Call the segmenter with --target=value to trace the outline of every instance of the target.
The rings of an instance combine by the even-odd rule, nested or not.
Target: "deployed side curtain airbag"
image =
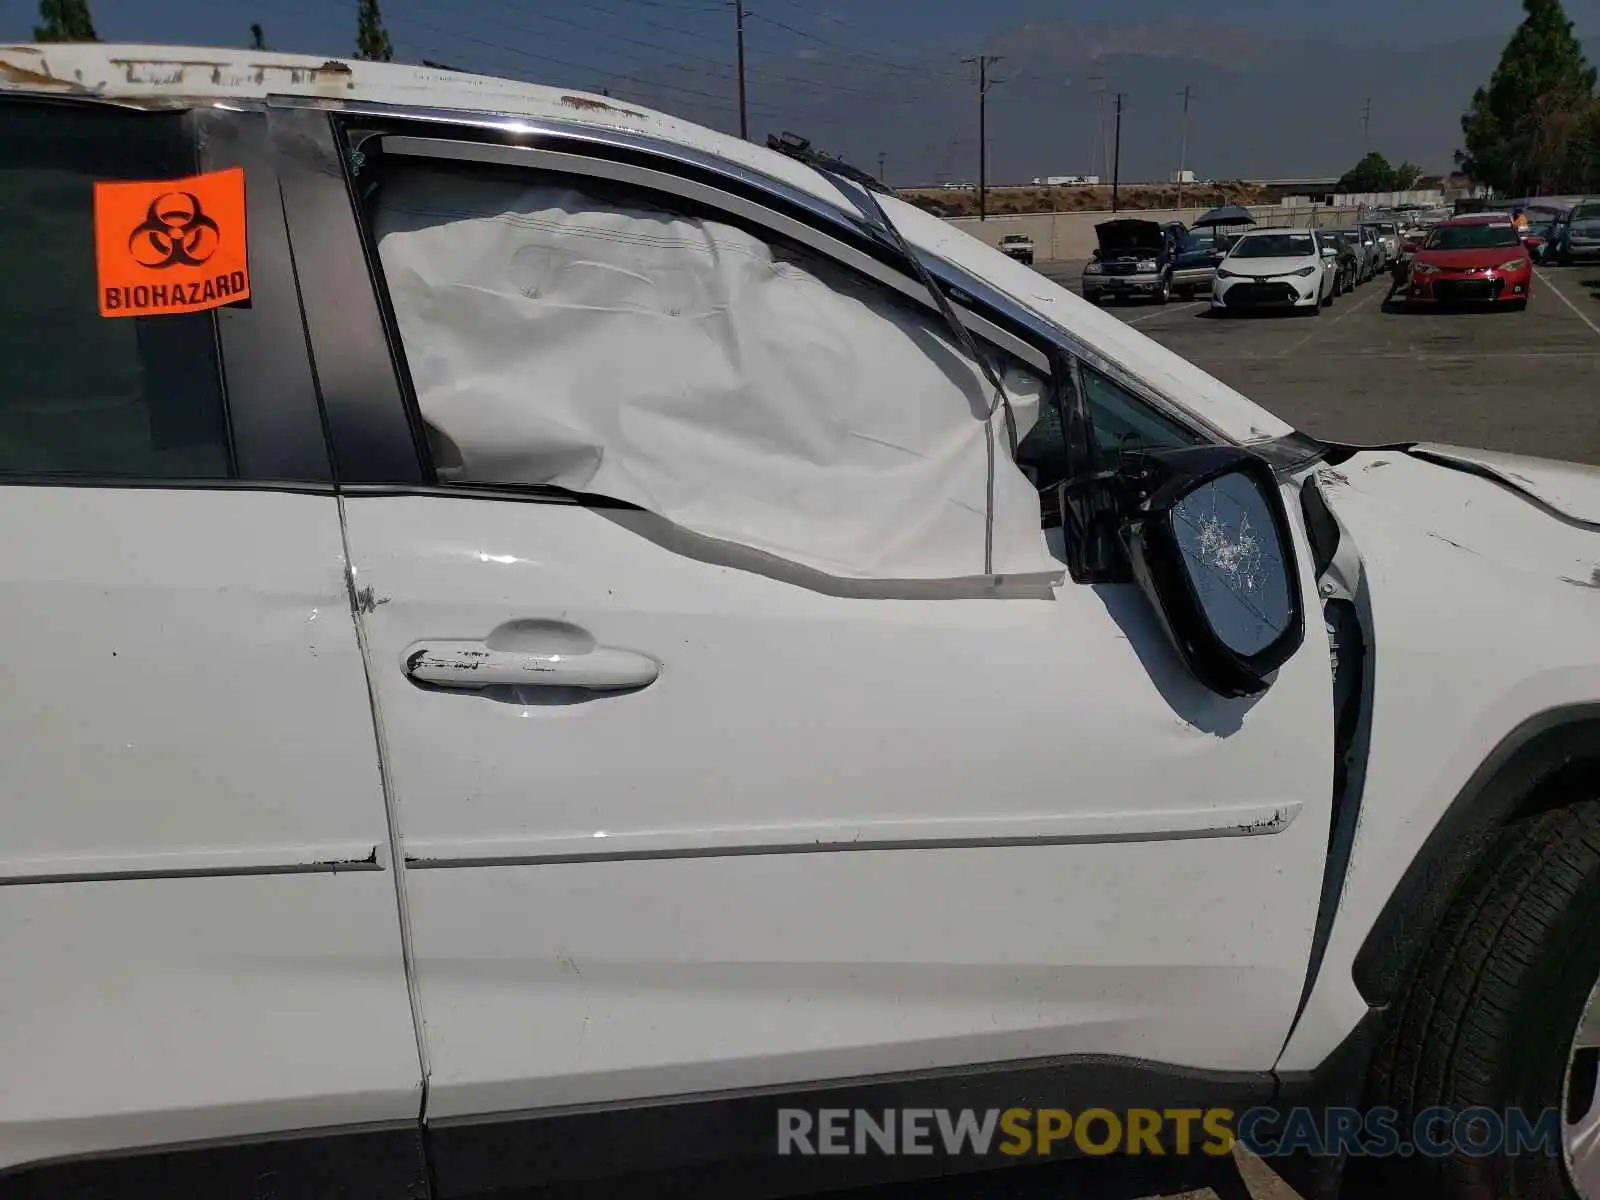
[[[993,469],[993,575],[1060,575],[1041,534],[1037,492],[1005,452],[1007,432],[980,369],[925,314],[867,287],[830,262],[769,244],[734,226],[596,198],[571,188],[410,168],[389,176],[373,210],[379,253],[423,418],[460,456],[454,476],[471,482],[555,486],[632,502],[694,533],[738,543],[828,574],[861,579],[948,579],[983,575]],[[1004,377],[1021,438],[1037,419],[1043,382],[1014,366]]]

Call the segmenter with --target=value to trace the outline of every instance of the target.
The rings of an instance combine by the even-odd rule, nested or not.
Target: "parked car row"
[[[1165,305],[1171,298],[1190,299],[1203,289],[1211,294],[1214,307],[1228,307],[1223,292],[1233,295],[1233,307],[1267,303],[1306,307],[1306,286],[1291,285],[1295,297],[1291,300],[1276,272],[1279,258],[1295,259],[1284,275],[1312,266],[1316,269],[1293,277],[1299,279],[1317,278],[1314,311],[1391,269],[1404,253],[1405,229],[1394,219],[1361,220],[1337,229],[1257,229],[1247,209],[1226,205],[1202,216],[1191,228],[1182,223],[1127,217],[1104,222],[1096,227],[1098,247],[1084,269],[1082,294],[1094,303],[1138,298]],[[1272,257],[1268,267],[1251,264],[1250,269],[1225,271],[1223,263],[1240,255]],[[1000,249],[1014,257],[1021,257],[1015,236],[1005,238]],[[1256,241],[1240,250],[1242,241],[1270,234],[1278,241]],[[1235,290],[1238,281],[1266,286]]]
[[[1428,214],[1406,220],[1374,215],[1338,228],[1257,228],[1242,208],[1229,217],[1245,223],[1239,233],[1203,218],[1195,227],[1122,217],[1096,226],[1099,248],[1084,270],[1083,295],[1092,302],[1136,298],[1165,303],[1175,295],[1186,300],[1205,287],[1215,312],[1284,308],[1315,316],[1342,296],[1379,277],[1393,278],[1390,300],[1407,305],[1486,304],[1523,309],[1531,293],[1534,264],[1550,258],[1563,263],[1600,255],[1600,201],[1581,202],[1549,226],[1521,225],[1507,213],[1487,212],[1433,221]]]
[[[1314,316],[1364,280],[1361,270],[1362,256],[1357,254],[1354,243],[1335,231],[1291,228],[1252,229],[1238,238],[1216,268],[1211,294],[1211,307],[1219,313],[1263,309],[1290,309]]]
[[[1550,222],[1546,234],[1548,249],[1546,255],[1550,260],[1564,266],[1600,258],[1600,199],[1585,199],[1576,204],[1564,214]]]
[[[1297,308],[1313,314],[1383,273],[1398,250],[1390,246],[1381,227],[1355,226],[1345,230],[1261,229],[1247,226],[1239,233],[1217,226],[1187,226],[1123,217],[1097,226],[1098,250],[1085,268],[1082,288],[1085,298],[1097,303],[1113,299],[1146,299],[1162,305],[1176,295],[1187,300],[1203,288],[1210,292],[1212,307],[1223,310],[1271,307]]]

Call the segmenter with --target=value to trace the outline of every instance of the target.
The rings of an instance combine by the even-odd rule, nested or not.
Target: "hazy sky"
[[[1031,19],[1133,23],[1178,18],[1363,44],[1409,44],[1508,31],[1521,15],[1518,0],[1345,0],[1336,7],[1314,0],[1058,0],[750,0],[746,42],[753,68],[811,54],[828,56],[842,45],[890,59],[910,49],[931,49],[956,55]],[[486,72],[534,77],[569,86],[593,86],[610,74],[646,69],[670,58],[703,67],[707,85],[728,74],[733,28],[732,3],[717,0],[382,0],[398,59],[428,58]],[[355,0],[90,0],[98,30],[103,40],[222,45],[244,45],[251,22],[261,22],[274,49],[349,54],[353,40]],[[37,0],[0,0],[0,39],[27,39],[37,14]],[[1600,29],[1600,0],[1568,0],[1568,10],[1586,33]]]
[[[1422,48],[1458,39],[1507,36],[1522,15],[1518,0],[1252,0],[851,0],[746,0],[751,121],[759,132],[798,119],[809,134],[867,160],[889,145],[901,170],[920,176],[962,156],[965,127],[928,133],[942,93],[967,91],[959,59],[1029,22],[1202,25],[1215,31],[1208,62],[1226,75],[1232,30],[1368,47]],[[720,0],[381,0],[398,61],[434,61],[468,70],[593,91],[603,88],[726,129],[736,127],[732,2]],[[1289,106],[1297,124],[1276,141],[1260,135],[1256,163],[1234,162],[1218,130],[1247,124],[1261,134],[1265,97],[1243,96],[1229,125],[1197,113],[1197,149],[1216,170],[1286,169],[1300,143],[1325,143],[1331,169],[1360,148],[1356,112],[1362,97],[1389,92],[1373,130],[1413,109],[1412,98],[1449,91],[1420,145],[1393,147],[1443,168],[1455,147],[1460,106],[1481,78],[1451,79],[1447,69],[1419,71],[1415,55],[1397,78],[1384,66],[1377,81],[1352,79],[1347,68],[1317,86],[1313,107]],[[89,0],[102,40],[245,46],[252,21],[264,25],[269,48],[341,56],[353,52],[357,0]],[[1049,173],[1088,156],[1089,140],[1027,151],[1037,127],[1004,133],[1005,113],[998,112],[1002,133],[992,135],[1001,174]],[[1164,108],[1158,125],[1142,131],[1139,104],[1132,104],[1128,144],[1130,170],[1156,172],[1175,154]],[[37,0],[0,0],[0,40],[28,40],[37,16]],[[1600,0],[1565,0],[1581,34],[1600,34]],[[1140,104],[1172,107],[1157,59]],[[1091,129],[1086,100],[1070,120]],[[647,93],[627,79],[641,73],[654,79]],[[1220,77],[1211,86],[1213,108],[1228,84]]]

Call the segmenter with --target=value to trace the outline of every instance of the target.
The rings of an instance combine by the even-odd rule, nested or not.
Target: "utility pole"
[[[880,182],[886,185],[885,170],[886,153],[880,151],[878,155],[879,177]]]
[[[743,0],[734,0],[736,23],[738,90],[740,129],[741,140],[748,140],[748,117],[745,54],[744,27],[745,10]]]
[[[1091,92],[1091,103],[1093,111],[1094,131],[1091,158],[1093,173],[1105,178],[1110,175],[1109,144],[1104,99],[1107,93],[1105,77],[1097,74],[1089,77],[1089,82],[1094,85]]]
[[[1001,61],[1001,56],[979,55],[961,60],[966,64],[976,64],[978,68],[979,104],[979,148],[980,152],[978,198],[980,221],[986,220],[987,151],[986,120],[986,100],[987,92],[993,83],[988,76],[988,66]]]
[[[1370,96],[1365,102],[1362,119],[1363,129],[1363,140],[1362,157],[1365,158],[1369,149],[1369,136],[1372,104]]]
[[[1181,95],[1183,100],[1183,116],[1178,173],[1177,208],[1181,214],[1183,206],[1183,194],[1186,159],[1190,103],[1193,91],[1192,85],[1186,85]]]
[[[1118,91],[1115,95],[1115,145],[1113,163],[1112,202],[1112,212],[1118,211],[1118,205],[1120,178],[1120,147],[1123,104],[1124,94]]]

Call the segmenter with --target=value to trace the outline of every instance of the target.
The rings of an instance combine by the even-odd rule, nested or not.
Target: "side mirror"
[[[1135,580],[1154,605],[1171,640],[1193,674],[1212,689],[1227,696],[1252,696],[1267,690],[1273,673],[1303,644],[1305,619],[1288,516],[1274,475],[1263,459],[1237,448],[1206,446],[1166,452],[1146,458],[1146,487],[1124,535]]]

